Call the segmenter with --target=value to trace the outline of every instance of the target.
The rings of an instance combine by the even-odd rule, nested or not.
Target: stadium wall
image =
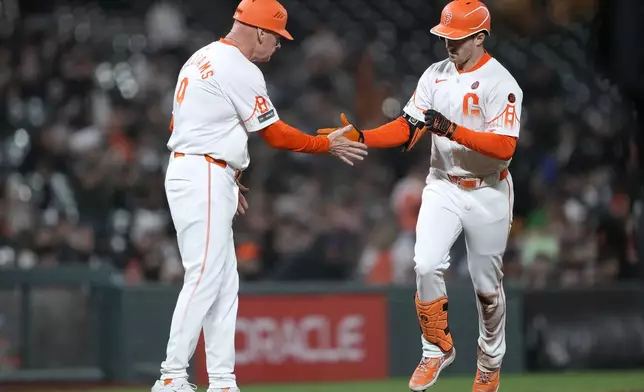
[[[178,287],[159,284],[126,286],[110,271],[67,269],[20,271],[7,270],[0,272],[0,382],[33,381],[101,381],[125,383],[148,382],[158,377]],[[242,285],[237,329],[237,373],[243,383],[382,379],[410,375],[420,356],[420,332],[416,319],[413,287],[363,286],[352,282],[335,284],[281,283]],[[515,287],[505,287],[508,299],[507,350],[504,365],[505,372],[599,368],[625,368],[642,366],[644,362],[644,287],[615,286],[591,291],[578,290],[534,292],[524,292]],[[449,285],[450,305],[450,326],[459,355],[457,360],[447,371],[452,374],[472,373],[475,365],[478,329],[475,299],[470,282],[453,282]],[[199,384],[206,379],[202,341],[196,353],[191,370]]]

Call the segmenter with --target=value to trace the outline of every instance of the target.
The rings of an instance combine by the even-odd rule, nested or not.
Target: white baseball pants
[[[203,327],[206,351],[207,368],[211,388],[237,387],[234,372],[235,355],[234,340],[238,303],[239,280],[233,238],[232,223],[237,209],[238,191],[233,169],[221,167],[208,161],[201,155],[188,155],[176,157],[172,153],[164,182],[171,215],[177,233],[178,245],[185,272],[183,286],[178,298],[172,320],[166,359],[161,366],[161,380],[186,377],[188,367]]]
[[[422,203],[417,224],[415,251],[414,257],[418,294],[421,301],[428,302],[447,295],[444,279],[444,273],[450,265],[448,252],[462,231],[466,242],[468,267],[476,294],[479,320],[479,344],[478,366],[484,370],[499,368],[505,351],[505,320],[506,305],[502,282],[502,257],[506,249],[512,218],[512,212],[514,200],[512,179],[509,173],[505,179],[492,186],[469,190],[463,189],[448,180],[435,169],[431,169],[422,197]],[[443,355],[439,347],[422,338],[424,357],[439,357]]]

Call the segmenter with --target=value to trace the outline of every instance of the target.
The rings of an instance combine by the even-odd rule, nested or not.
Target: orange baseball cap
[[[452,40],[459,40],[483,31],[489,35],[491,30],[491,16],[489,11],[485,4],[477,0],[454,0],[449,3],[443,8],[441,16],[441,22],[430,30],[431,33],[440,37]]]
[[[286,9],[276,0],[242,0],[238,6],[233,17],[236,20],[245,24],[267,30],[277,34],[289,40],[293,40],[293,38],[286,28],[288,16]]]

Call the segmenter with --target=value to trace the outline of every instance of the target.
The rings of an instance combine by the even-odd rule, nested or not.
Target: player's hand
[[[446,137],[452,139],[454,133],[456,129],[457,125],[449,120],[442,114],[432,109],[429,109],[424,112],[425,118],[425,122],[426,126],[429,131],[438,135]]]
[[[368,154],[366,150],[367,146],[364,144],[356,141],[352,141],[346,138],[345,135],[350,132],[356,129],[351,125],[347,125],[332,132],[327,136],[330,142],[329,149],[329,153],[336,156],[349,165],[353,166],[353,161],[362,160]]]
[[[355,142],[360,142],[361,144],[364,140],[363,133],[350,123],[344,113],[341,113],[340,117],[343,127],[348,126],[353,126],[353,130],[350,131],[345,134],[345,138]],[[317,130],[317,135],[329,135],[339,128],[323,128]]]
[[[236,215],[244,215],[247,210],[248,210],[249,206],[247,201],[242,193],[242,192],[246,192],[250,189],[240,183],[239,179],[237,180],[236,180],[238,188],[239,188],[238,195],[238,203]]]

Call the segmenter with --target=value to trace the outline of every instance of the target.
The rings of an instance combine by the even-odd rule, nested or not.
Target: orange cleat
[[[496,392],[499,390],[500,380],[500,369],[495,370],[491,372],[487,372],[477,369],[475,380],[473,385],[472,392]]]
[[[428,388],[435,384],[441,371],[452,363],[455,358],[455,349],[452,348],[449,352],[445,353],[442,357],[432,358],[423,357],[413,374],[409,382],[409,387],[411,391],[418,392],[424,391]]]

